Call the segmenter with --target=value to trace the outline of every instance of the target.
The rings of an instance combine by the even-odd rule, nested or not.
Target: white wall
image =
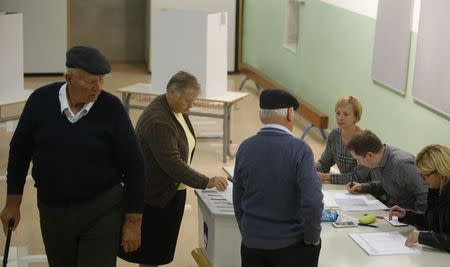
[[[90,45],[98,48],[111,62],[144,62],[145,56],[145,14],[146,0],[139,0],[71,0],[71,21],[70,25],[71,39],[71,46],[76,45]]]
[[[378,0],[320,0],[326,3],[352,11],[359,14],[373,18],[377,17]],[[410,0],[414,2],[412,29],[413,33],[418,31],[418,25],[419,21],[420,9],[421,0]]]

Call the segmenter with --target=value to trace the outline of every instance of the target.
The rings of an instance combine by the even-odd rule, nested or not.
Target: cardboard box
[[[22,95],[24,90],[23,52],[23,18],[21,13],[7,13],[0,14],[0,92],[0,98],[12,96]]]
[[[234,214],[232,202],[227,201],[217,190],[195,190],[198,200],[199,245],[206,250],[208,258],[214,267],[237,267],[241,266],[240,248],[241,244],[241,235]]]
[[[152,88],[162,93],[166,92],[166,87],[169,80],[176,72],[183,70],[193,74],[199,81],[201,88],[201,96],[206,97],[220,96],[228,89],[227,82],[227,16],[226,12],[211,13],[207,11],[197,10],[158,9],[152,11],[151,24],[151,46]]]
[[[222,0],[188,0],[190,1],[182,0],[151,0],[151,9],[171,8],[184,9],[191,9],[213,11],[226,11],[228,16],[227,21],[228,25],[227,44],[227,68],[228,72],[232,72],[236,71],[235,63],[237,50],[236,49],[236,43],[237,19],[236,15],[238,6],[238,1]],[[150,32],[148,29],[148,42],[147,46],[150,51]],[[151,14],[149,11],[147,17],[150,18]],[[148,25],[150,29],[150,21],[148,21]],[[151,71],[151,65],[148,71]]]

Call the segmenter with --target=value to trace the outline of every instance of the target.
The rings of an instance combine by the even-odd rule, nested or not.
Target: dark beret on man
[[[87,46],[75,46],[66,51],[66,67],[73,68],[82,69],[92,74],[97,75],[103,75],[111,72],[111,66],[109,62],[104,55],[102,55],[100,51],[95,48]]]
[[[277,109],[288,108],[293,107],[295,111],[299,108],[299,103],[297,99],[287,91],[279,89],[266,89],[261,93],[260,98],[260,108],[263,109]]]

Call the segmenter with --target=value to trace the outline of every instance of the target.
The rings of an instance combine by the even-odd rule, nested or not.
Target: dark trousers
[[[38,205],[40,216],[41,230],[48,260],[49,266],[54,267],[92,267],[96,266],[109,267],[116,267],[116,257],[119,246],[119,242],[121,234],[121,227],[123,220],[123,203],[122,205],[123,191],[122,186],[118,185],[101,194],[95,199],[79,205],[66,205],[66,207],[59,207],[53,203],[52,205],[46,204],[38,201]]]
[[[321,243],[317,246],[311,245],[307,245],[302,241],[291,246],[284,248],[271,250],[248,248],[241,242],[241,259],[242,267],[317,267],[321,247]]]

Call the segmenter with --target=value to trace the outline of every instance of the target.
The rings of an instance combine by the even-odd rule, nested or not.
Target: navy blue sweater
[[[235,172],[233,178],[233,201],[235,213],[242,237],[242,241],[246,247],[261,249],[279,249],[303,241],[312,243],[319,241],[321,229],[320,222],[323,205],[322,201],[321,182],[316,171],[312,152],[308,145],[303,141],[282,130],[274,128],[263,128],[258,134],[246,140],[240,145],[236,158]]]
[[[7,175],[7,194],[22,194],[27,173],[31,161],[33,162],[32,175],[34,179],[39,201],[54,205],[60,203],[80,203],[94,198],[109,188],[122,182],[125,189],[125,207],[127,212],[134,213],[141,213],[143,209],[144,187],[144,170],[142,154],[136,139],[132,125],[127,113],[118,98],[103,90],[89,112],[76,123],[70,123],[64,114],[60,111],[59,91],[63,83],[59,82],[44,86],[33,92],[27,101],[10,144],[10,148]]]

